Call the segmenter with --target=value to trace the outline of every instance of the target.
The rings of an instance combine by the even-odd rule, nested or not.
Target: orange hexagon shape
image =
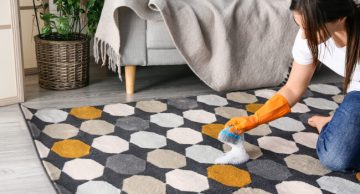
[[[215,139],[219,138],[218,137],[218,135],[223,128],[224,130],[225,125],[223,124],[206,124],[208,125],[203,125],[202,128],[202,133],[207,135]]]
[[[230,165],[214,165],[207,168],[208,173],[208,177],[224,185],[234,187],[243,187],[251,183],[251,178],[249,172],[240,169]]]
[[[72,108],[70,114],[78,118],[86,120],[95,119],[100,118],[102,114],[102,111],[94,107],[93,107],[85,106],[87,107],[82,107]]]
[[[249,112],[254,113],[264,105],[265,104],[253,103],[251,104],[246,105],[246,110]]]
[[[51,150],[56,153],[60,156],[64,158],[77,158],[85,156],[89,154],[90,152],[90,146],[79,140],[69,139],[68,140],[64,140],[56,142],[52,147]]]

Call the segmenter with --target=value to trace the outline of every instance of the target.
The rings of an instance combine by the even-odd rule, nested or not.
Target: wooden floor
[[[102,104],[135,101],[147,99],[177,97],[182,96],[192,96],[212,92],[212,90],[203,83],[185,66],[168,66],[139,68],[137,73],[136,94],[131,96],[125,94],[124,84],[119,81],[117,75],[107,71],[105,67],[101,68],[97,65],[93,64],[91,67],[91,82],[88,87],[76,90],[62,92],[45,90],[40,88],[37,83],[38,79],[37,76],[27,76],[25,80],[25,93],[26,101],[24,105],[31,108],[50,108],[48,107],[61,108],[88,105],[97,105]],[[18,104],[6,107],[0,107],[0,194],[27,193],[51,194],[55,193],[44,171],[38,158],[29,133],[22,116]],[[312,83],[318,83],[341,82],[341,78],[324,67],[318,74],[314,76]]]

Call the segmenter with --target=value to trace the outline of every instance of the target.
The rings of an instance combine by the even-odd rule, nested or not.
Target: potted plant
[[[91,37],[94,35],[102,10],[104,0],[52,0],[57,9],[56,13],[49,12],[49,0],[41,0],[41,7],[35,6],[35,0],[33,0],[35,14],[39,35],[35,36],[36,55],[39,72],[39,85],[43,88],[58,90],[62,90],[73,89],[83,87],[88,85],[89,81],[90,42]],[[38,14],[43,22],[43,26],[40,30]]]

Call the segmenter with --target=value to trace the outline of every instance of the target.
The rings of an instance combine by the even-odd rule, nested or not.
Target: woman
[[[320,133],[316,149],[319,158],[322,164],[333,171],[351,171],[360,169],[360,4],[359,0],[292,0],[290,9],[293,13],[294,19],[300,28],[294,44],[293,51],[294,62],[288,82],[260,109],[253,116],[245,117],[233,118],[225,124],[229,130],[223,130],[221,135],[228,134],[228,139],[232,138],[234,134],[239,135],[261,124],[269,122],[285,115],[291,111],[290,107],[294,105],[299,101],[306,90],[319,61],[327,66],[337,73],[345,77],[344,82],[344,88],[345,98],[332,117],[320,116],[314,116],[308,120],[310,125],[317,128]]]

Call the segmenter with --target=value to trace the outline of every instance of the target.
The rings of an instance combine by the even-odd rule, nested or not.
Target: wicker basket
[[[38,36],[34,37],[35,41],[37,62],[39,71],[39,85],[43,88],[57,90],[64,90],[80,88],[89,85],[89,68],[90,40],[84,35],[80,35],[78,40],[70,41],[66,41],[46,40],[42,39]]]

